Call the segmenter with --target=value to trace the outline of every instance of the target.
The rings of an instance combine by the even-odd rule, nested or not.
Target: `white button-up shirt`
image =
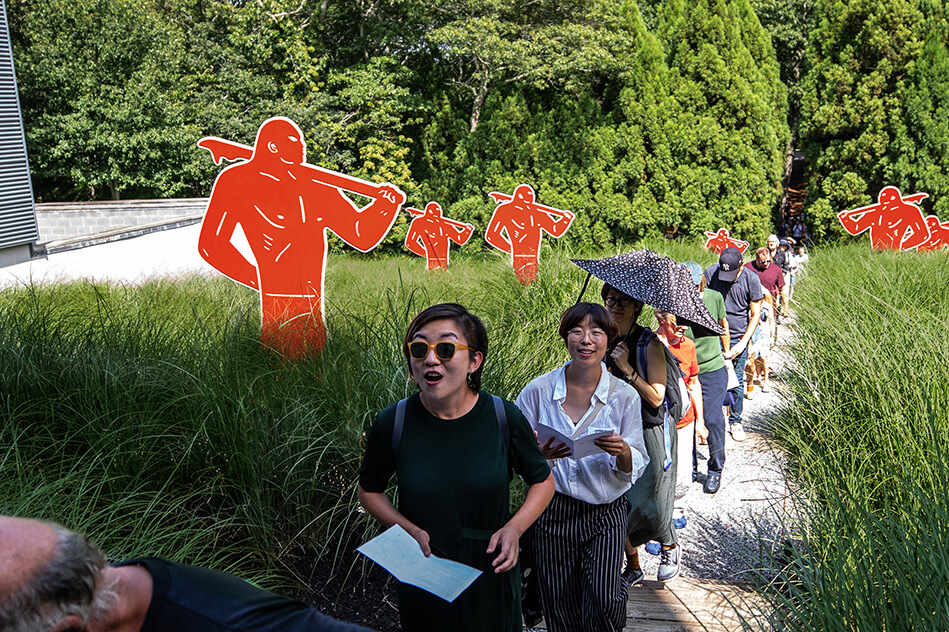
[[[617,468],[616,458],[603,451],[581,458],[566,457],[548,461],[553,473],[557,491],[591,504],[605,504],[618,498],[627,491],[643,472],[649,460],[643,438],[640,396],[636,390],[621,380],[616,380],[616,385],[610,395],[611,376],[601,361],[601,378],[591,398],[590,405],[583,417],[575,424],[562,408],[566,397],[565,370],[568,364],[532,380],[517,397],[516,404],[536,431],[539,424],[548,426],[570,437],[594,412],[597,401],[604,403],[597,416],[580,436],[606,431],[616,431],[631,447],[632,471],[626,474]]]

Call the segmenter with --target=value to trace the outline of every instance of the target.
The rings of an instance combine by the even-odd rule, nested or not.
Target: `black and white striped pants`
[[[619,632],[625,627],[627,590],[621,580],[621,568],[626,531],[626,501],[624,496],[604,505],[593,505],[558,492],[535,524],[535,566],[545,621],[550,632]]]

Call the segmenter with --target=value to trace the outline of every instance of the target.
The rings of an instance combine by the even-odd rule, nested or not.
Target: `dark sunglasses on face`
[[[612,307],[617,305],[622,308],[628,307],[632,302],[632,298],[620,298],[612,296],[608,296],[604,302],[608,307]]]
[[[429,343],[421,341],[415,341],[408,344],[410,356],[415,359],[419,360],[423,359],[428,355],[429,349],[434,348],[435,352],[437,358],[443,361],[453,359],[457,349],[476,350],[472,348],[458,343],[444,341],[435,343]]]

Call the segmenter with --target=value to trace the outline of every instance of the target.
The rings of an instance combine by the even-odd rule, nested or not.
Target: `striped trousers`
[[[550,632],[620,632],[626,624],[627,589],[621,580],[621,568],[626,531],[626,501],[624,496],[604,505],[593,505],[558,492],[535,524],[534,548],[537,577],[544,618]]]

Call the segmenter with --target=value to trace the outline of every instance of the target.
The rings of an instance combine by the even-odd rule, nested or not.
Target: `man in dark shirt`
[[[745,434],[741,425],[744,395],[744,371],[748,356],[748,347],[760,317],[761,302],[764,298],[764,292],[757,274],[747,273],[742,266],[743,261],[741,252],[735,248],[730,247],[723,250],[720,256],[719,264],[711,266],[704,272],[708,287],[722,294],[725,300],[726,314],[731,346],[723,352],[726,358],[732,359],[739,384],[730,391],[733,401],[730,406],[729,423],[729,431],[735,441],[745,440]]]
[[[83,536],[55,524],[28,519],[0,516],[0,630],[7,632],[27,632],[54,630],[137,632],[366,632],[367,628],[336,621],[299,602],[259,589],[233,575],[155,558],[143,558],[108,566],[100,549]]]

